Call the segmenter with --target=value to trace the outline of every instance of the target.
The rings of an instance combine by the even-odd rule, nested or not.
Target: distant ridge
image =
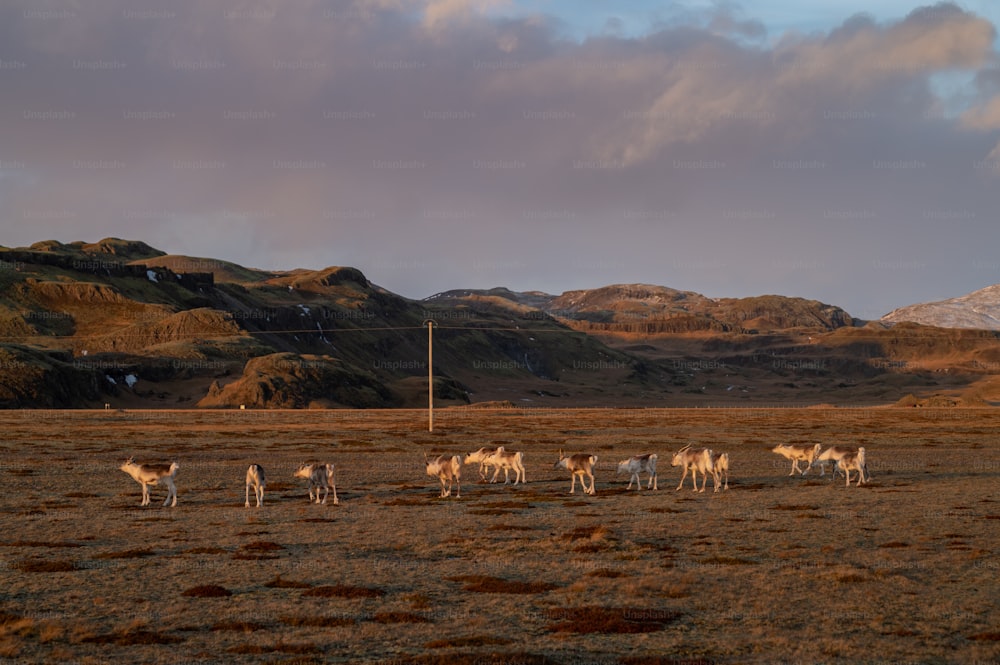
[[[854,319],[841,308],[812,300],[774,295],[739,298],[714,299],[695,292],[648,284],[618,284],[593,289],[568,291],[558,296],[535,292],[515,292],[505,288],[482,290],[455,290],[437,294],[426,301],[438,303],[464,303],[472,309],[506,301],[524,308],[534,308],[551,317],[570,322],[578,329],[644,333],[648,334],[705,331],[724,332],[754,330],[779,330],[797,328],[815,328],[831,330],[856,324]]]

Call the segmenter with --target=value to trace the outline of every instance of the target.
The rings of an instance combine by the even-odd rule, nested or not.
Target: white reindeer
[[[858,478],[856,486],[860,486],[863,482],[867,482],[865,475],[866,464],[864,447],[859,447],[856,452],[844,454],[837,462],[837,467],[845,473],[846,481],[846,487],[850,487],[850,470],[858,470]]]
[[[637,455],[625,460],[620,461],[617,468],[617,476],[626,473],[630,473],[630,478],[629,483],[626,489],[631,489],[633,481],[637,484],[637,489],[641,491],[642,484],[638,474],[645,472],[649,474],[647,489],[657,490],[657,476],[656,472],[657,456],[654,452],[649,454]]]
[[[266,479],[263,467],[257,464],[250,464],[247,470],[246,479],[245,507],[250,508],[249,495],[250,489],[253,488],[255,494],[257,507],[261,507],[263,503],[265,484]]]
[[[832,481],[841,470],[837,463],[844,455],[858,453],[858,448],[846,446],[832,446],[821,452],[812,465],[821,467],[821,476],[825,474],[826,463],[830,462],[833,466],[831,479]],[[866,478],[866,482],[871,481],[871,474],[865,465],[864,471]]]
[[[339,505],[335,484],[335,468],[333,464],[301,464],[293,474],[294,477],[308,480],[309,500],[318,504],[325,504],[332,488],[334,498],[333,505]],[[325,491],[322,501],[320,499],[320,489]]]
[[[670,464],[674,467],[681,466],[683,470],[682,478],[676,490],[680,490],[690,469],[692,476],[693,490],[698,492],[697,483],[697,475],[700,471],[704,477],[700,492],[704,493],[708,475],[712,472],[712,450],[705,448],[692,448],[690,444],[675,453]],[[718,481],[716,479],[716,488]]]
[[[582,488],[585,494],[595,495],[593,468],[596,464],[598,459],[597,455],[591,455],[584,453],[580,453],[569,456],[566,456],[561,449],[559,452],[559,459],[552,467],[565,469],[571,472],[571,494],[575,493],[575,488],[576,478],[579,474]],[[590,477],[590,488],[588,489],[586,485],[586,477]]]
[[[119,468],[130,476],[142,486],[142,500],[140,505],[144,506],[149,505],[150,501],[149,487],[161,482],[167,486],[168,494],[162,506],[167,506],[169,502],[172,507],[176,506],[177,496],[174,480],[180,465],[176,462],[169,464],[136,464],[133,457],[129,457]]]
[[[482,447],[476,451],[465,456],[464,464],[470,464],[479,463],[480,465],[479,471],[480,479],[485,482],[487,467],[486,459],[497,452],[498,448]]]
[[[816,445],[779,444],[773,447],[771,451],[784,457],[792,462],[792,467],[789,476],[794,475],[795,472],[805,475],[816,458],[820,453],[821,445],[817,443]],[[798,461],[806,461],[806,466],[805,470],[798,469]]]
[[[457,484],[456,498],[460,498],[460,480],[462,461],[461,456],[440,455],[429,459],[425,453],[425,465],[427,475],[438,478],[441,484],[440,498],[450,497],[453,484]]]
[[[495,468],[494,474],[490,482],[495,483],[501,468],[505,474],[505,485],[509,483],[509,470],[513,469],[515,472],[515,478],[514,485],[526,482],[525,477],[525,468],[523,462],[523,452],[506,451],[503,446],[499,446],[495,452],[488,456],[483,460],[483,464],[487,466],[491,466]]]
[[[724,452],[712,452],[711,457],[711,470],[714,480],[714,492],[719,492],[719,482],[722,475],[726,476],[724,490],[728,490],[729,455]]]

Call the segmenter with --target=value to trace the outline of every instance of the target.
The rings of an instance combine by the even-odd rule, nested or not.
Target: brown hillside
[[[859,327],[843,309],[812,300],[774,295],[718,300],[692,292],[641,284],[616,285],[555,296],[504,289],[448,291],[417,302],[381,289],[355,268],[334,266],[319,270],[259,271],[225,261],[169,255],[142,242],[109,238],[96,243],[44,241],[29,248],[0,249],[0,333],[16,358],[7,365],[32,364],[35,389],[10,372],[4,375],[7,404],[89,406],[111,399],[118,405],[159,407],[200,401],[201,406],[422,406],[428,373],[426,320],[434,319],[435,397],[452,403],[504,401],[525,406],[692,406],[752,404],[891,404],[910,393],[918,399],[975,392],[985,401],[995,401],[998,389],[986,379],[1000,375],[1000,341],[994,336],[937,328],[873,325]],[[140,382],[123,389],[122,380],[131,374]]]
[[[238,408],[241,404],[251,408],[384,408],[397,406],[398,399],[371,373],[362,371],[339,359],[329,356],[278,353],[252,359],[247,362],[240,378],[224,386],[214,383],[207,396],[198,403],[198,407],[223,408]]]

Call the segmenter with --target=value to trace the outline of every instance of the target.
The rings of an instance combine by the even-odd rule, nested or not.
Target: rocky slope
[[[503,307],[468,318],[466,311],[405,299],[371,283],[357,268],[331,267],[320,270],[261,271],[211,259],[170,255],[139,242],[109,238],[96,243],[44,241],[27,248],[0,249],[0,347],[10,358],[0,364],[0,404],[7,406],[99,406],[106,402],[136,406],[273,407],[386,407],[424,404],[427,370],[427,318],[438,320],[440,345],[435,356],[436,391],[444,403],[467,403],[482,385],[493,385],[496,379],[519,384],[517,391],[535,395],[553,393],[552,388],[575,363],[593,366],[609,362],[630,370],[637,360],[552,320],[523,319],[535,332],[518,329],[518,317],[532,315],[522,308]]]
[[[897,309],[883,316],[881,320],[886,323],[912,322],[930,326],[949,328],[969,328],[989,330],[1000,330],[1000,284],[987,287],[963,296],[934,302],[915,304]]]

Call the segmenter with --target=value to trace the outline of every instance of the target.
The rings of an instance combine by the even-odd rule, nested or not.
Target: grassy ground
[[[1000,411],[901,409],[500,411],[454,409],[437,411],[433,434],[420,411],[175,412],[0,412],[0,665],[42,662],[109,663],[574,663],[996,663],[1000,661],[999,550],[1000,539]],[[437,481],[423,474],[423,453],[465,453],[497,443],[525,453],[528,484],[516,487],[479,483],[473,467],[464,467],[461,499],[438,499]],[[767,450],[778,442],[866,445],[873,482],[859,488],[816,476],[788,477],[790,464]],[[681,472],[670,467],[670,453],[690,442],[730,452],[732,472],[728,493],[674,491]],[[166,489],[153,488],[153,505],[140,508],[140,487],[116,467],[130,454],[140,461],[179,461],[177,508],[161,508]],[[341,505],[312,506],[292,470],[306,460],[335,462]],[[569,476],[551,468],[559,449],[598,454],[597,496],[569,495]],[[627,477],[615,478],[616,461],[641,451],[659,454],[659,491],[625,491]],[[249,462],[262,463],[270,479],[263,509],[244,509],[243,475]]]

